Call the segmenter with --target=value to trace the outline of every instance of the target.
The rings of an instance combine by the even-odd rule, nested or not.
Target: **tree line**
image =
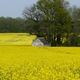
[[[0,20],[0,32],[26,32],[28,33],[37,35],[39,37],[44,37],[47,42],[51,44],[51,46],[80,46],[80,8],[75,7],[77,6],[72,7],[70,6],[68,1],[64,0],[38,0],[36,4],[33,4],[33,6],[24,9],[23,14],[24,18],[23,19],[21,18],[15,18],[15,19],[7,17],[9,18],[7,18],[1,17]]]

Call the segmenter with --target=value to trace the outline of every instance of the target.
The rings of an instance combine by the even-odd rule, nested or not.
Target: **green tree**
[[[80,34],[80,8],[74,7],[72,9],[72,18],[73,26],[71,27],[73,27],[72,31],[74,32],[72,33],[79,34]]]
[[[57,45],[62,45],[61,37],[65,34],[63,33],[67,33],[69,34],[71,30],[71,17],[68,10],[69,5],[68,7],[68,2],[67,2],[64,0],[37,0],[39,1],[35,4],[37,5],[35,5],[29,9],[25,9],[23,13],[24,13],[24,18],[25,16],[26,20],[34,20],[32,21],[36,22],[36,26],[34,26],[35,31],[40,34],[40,31],[44,37],[44,33],[47,38],[47,41],[51,43],[52,46]]]
[[[40,22],[42,19],[42,15],[40,11],[38,10],[36,5],[33,5],[33,6],[29,8],[25,8],[23,12],[23,15],[26,21],[27,27],[28,28],[30,33],[35,33],[37,35],[41,34],[39,33],[40,31]]]
[[[68,8],[68,2],[67,2],[64,0],[39,0],[37,4],[38,9],[43,13],[44,17],[43,16],[43,21],[47,21],[48,23],[48,30],[47,35],[49,35],[49,39],[48,37],[49,40],[51,36],[51,41],[49,42],[52,42],[52,46],[53,44],[54,46],[53,42],[54,44],[56,41],[57,45],[62,45],[61,38],[64,33],[70,33],[71,29],[71,19],[67,6]]]

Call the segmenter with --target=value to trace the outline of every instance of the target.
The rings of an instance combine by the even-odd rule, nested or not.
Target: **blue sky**
[[[67,0],[72,4],[70,5],[75,5],[79,7],[80,7],[80,0]]]
[[[21,17],[22,16],[22,12],[26,6],[28,7],[32,5],[34,2],[35,4],[37,0],[0,0],[0,16],[2,16],[9,17],[7,16],[14,17]],[[79,3],[80,5],[80,0],[69,0],[71,4],[71,5],[75,5],[80,6]]]

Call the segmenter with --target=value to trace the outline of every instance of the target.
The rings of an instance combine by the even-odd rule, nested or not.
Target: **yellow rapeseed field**
[[[0,33],[0,45],[32,45],[33,40],[37,39],[36,38],[36,36],[35,35],[31,35],[27,33]]]
[[[26,45],[0,45],[0,80],[80,80],[80,48],[78,47],[79,48],[73,47],[51,47],[53,48],[49,47],[34,47]],[[28,44],[28,41],[27,42]]]

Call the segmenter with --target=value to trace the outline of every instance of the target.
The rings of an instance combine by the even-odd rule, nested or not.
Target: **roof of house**
[[[44,37],[38,37],[37,39],[33,41],[32,45],[35,46],[50,46],[50,44],[46,41]]]

